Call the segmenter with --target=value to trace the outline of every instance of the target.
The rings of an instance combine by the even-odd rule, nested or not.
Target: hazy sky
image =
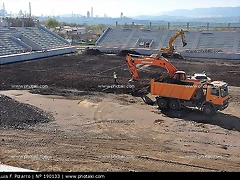
[[[154,15],[160,13],[164,11],[169,11],[177,9],[191,9],[196,8],[219,7],[235,7],[240,6],[240,0],[0,0],[0,10],[4,1],[5,7],[8,13],[12,12],[14,13],[18,13],[20,9],[28,13],[29,10],[28,5],[31,1],[32,10],[32,14],[37,16],[42,14],[47,15],[72,14],[70,13],[74,12],[76,14],[86,15],[89,10],[91,13],[91,7],[93,7],[93,12],[94,16],[98,15],[100,17],[104,16],[105,13],[108,16],[115,17],[119,17],[121,12],[123,12],[123,15],[128,17],[140,15]]]

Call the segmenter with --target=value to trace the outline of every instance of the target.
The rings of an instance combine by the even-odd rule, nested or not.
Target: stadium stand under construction
[[[0,64],[3,64],[12,62],[21,61],[46,57],[74,52],[76,51],[76,48],[72,46],[68,41],[54,33],[42,26],[37,27],[16,27],[0,28]]]
[[[184,30],[185,34],[185,38],[188,44],[187,46],[183,47],[182,46],[181,38],[179,38],[174,41],[174,45],[177,51],[182,53],[181,54],[185,57],[215,58],[228,59],[240,59],[240,32],[234,31],[214,31]],[[134,50],[142,54],[148,55],[154,53],[159,53],[159,49],[163,47],[167,47],[169,40],[177,31],[168,29],[166,30],[157,30],[130,28],[126,29],[118,27],[114,28],[109,27],[106,30],[98,40],[96,43],[96,47],[103,52],[117,52],[123,50]]]

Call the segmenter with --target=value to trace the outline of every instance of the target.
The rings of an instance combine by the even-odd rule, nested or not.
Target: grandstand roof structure
[[[108,27],[96,43],[96,47],[98,47],[101,51],[105,52],[118,51],[125,49],[137,50],[137,52],[145,54],[158,53],[160,48],[169,46],[168,44],[170,39],[174,34],[178,32],[177,30],[156,30],[144,29],[132,28],[126,29],[117,27],[113,28]],[[177,38],[173,43],[176,50],[186,56],[199,57],[204,57],[213,56],[209,58],[223,58],[226,56],[232,59],[240,59],[240,32],[232,31],[212,31],[184,30],[185,34],[185,40],[187,41],[188,45],[184,47],[182,46],[181,37]]]

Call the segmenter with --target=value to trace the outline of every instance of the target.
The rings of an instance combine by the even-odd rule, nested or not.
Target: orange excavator
[[[165,109],[169,108],[173,110],[181,109],[183,107],[187,106],[192,107],[196,107],[205,113],[204,114],[212,116],[219,110],[225,109],[228,105],[228,87],[227,83],[220,81],[211,81],[211,79],[204,74],[196,74],[193,76],[186,76],[186,73],[183,71],[179,71],[165,58],[156,54],[150,56],[146,56],[129,54],[126,57],[126,61],[128,69],[132,76],[131,81],[137,81],[139,80],[137,67],[135,66],[138,64],[162,67],[168,71],[168,77],[162,77],[157,81],[154,79],[151,80],[150,87],[150,94],[156,98],[156,101],[160,109]]]

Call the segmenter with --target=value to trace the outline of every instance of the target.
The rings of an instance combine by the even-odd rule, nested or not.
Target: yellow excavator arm
[[[172,55],[174,54],[174,49],[175,51],[173,44],[173,43],[181,34],[182,44],[183,42],[183,47],[187,45],[187,41],[186,43],[185,38],[184,32],[181,28],[181,30],[171,37],[169,41],[169,48],[162,48],[161,47],[160,52],[168,53],[167,54],[171,56]]]
[[[173,43],[178,37],[179,36],[181,35],[182,43],[183,43],[183,47],[187,45],[187,41],[186,43],[185,38],[184,32],[181,28],[181,30],[173,36],[171,38],[169,42],[169,49],[170,51],[174,51]]]

